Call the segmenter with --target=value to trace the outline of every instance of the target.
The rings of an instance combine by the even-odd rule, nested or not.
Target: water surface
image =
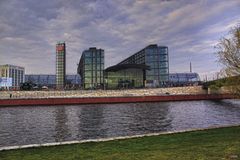
[[[193,101],[171,102],[147,103],[135,103],[113,104],[104,104],[64,106],[30,106],[4,107],[0,108],[0,147],[6,146],[53,142],[101,138],[142,134],[169,131],[176,131],[185,129],[206,128],[204,127],[227,125],[236,124],[240,124],[240,100],[224,100],[222,101]]]

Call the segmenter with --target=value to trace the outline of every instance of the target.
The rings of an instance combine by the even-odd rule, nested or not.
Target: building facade
[[[35,84],[39,86],[46,86],[50,88],[54,88],[56,85],[56,75],[52,75],[38,74],[40,75],[32,74],[27,74],[29,75],[25,75],[25,80],[26,82],[30,82]],[[66,78],[66,86],[74,87],[78,88],[80,85],[80,76],[76,74],[77,75],[66,75],[65,80]]]
[[[177,86],[192,85],[197,84],[201,81],[200,79],[200,75],[199,77],[198,73],[194,73],[188,72],[190,73],[170,73],[169,76],[169,85],[173,86]]]
[[[87,89],[92,89],[103,88],[104,86],[104,50],[102,49],[93,48],[89,48],[88,50],[83,51],[82,55],[79,62],[78,69],[78,73],[81,77],[81,82],[82,88]]]
[[[22,84],[25,80],[25,71],[24,67],[17,66],[13,65],[5,64],[7,65],[1,65],[0,68],[0,73],[1,81],[3,82],[4,79],[4,84],[6,84],[5,86],[3,85],[0,87],[7,89],[19,89],[21,82]]]
[[[145,87],[159,87],[163,86],[167,84],[169,80],[169,66],[168,47],[166,46],[158,46],[157,44],[153,44],[148,46],[140,51],[136,53],[119,63],[120,64],[143,64],[150,67],[150,70],[146,70],[144,74]]]
[[[142,64],[123,64],[121,65],[116,65],[105,69],[106,89],[116,89],[135,88],[143,88],[144,86],[144,74],[147,69],[149,69],[150,68]]]
[[[66,47],[65,43],[57,43],[56,48],[56,88],[59,89],[64,89],[65,85],[66,66]]]

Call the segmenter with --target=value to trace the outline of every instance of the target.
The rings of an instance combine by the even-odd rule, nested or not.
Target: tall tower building
[[[66,66],[66,47],[65,42],[62,43],[60,42],[56,44],[56,88],[59,89],[64,89],[65,85]]]

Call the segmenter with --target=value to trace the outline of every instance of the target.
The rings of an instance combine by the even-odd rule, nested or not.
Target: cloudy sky
[[[11,64],[24,66],[28,74],[32,73],[36,74],[40,73],[55,74],[55,46],[58,41],[65,41],[67,46],[67,73],[71,74],[76,72],[77,67],[82,51],[90,47],[94,46],[105,50],[105,67],[115,64],[150,44],[154,44],[165,45],[169,47],[170,65],[170,72],[185,72],[189,71],[189,62],[191,61],[193,65],[193,71],[197,72],[203,75],[218,72],[221,67],[216,61],[215,51],[214,47],[220,38],[227,35],[229,29],[240,22],[240,0],[40,0],[0,0],[0,64]]]

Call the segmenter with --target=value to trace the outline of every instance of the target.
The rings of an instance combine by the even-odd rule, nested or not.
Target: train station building
[[[158,46],[157,44],[153,44],[148,46],[117,64],[113,66],[109,67],[104,70],[104,50],[100,49],[92,48],[83,52],[79,62],[78,69],[78,74],[80,74],[82,82],[82,87],[85,89],[91,89],[102,88],[109,89],[132,88],[157,87],[161,87],[165,85],[169,80],[169,69],[168,46]]]

